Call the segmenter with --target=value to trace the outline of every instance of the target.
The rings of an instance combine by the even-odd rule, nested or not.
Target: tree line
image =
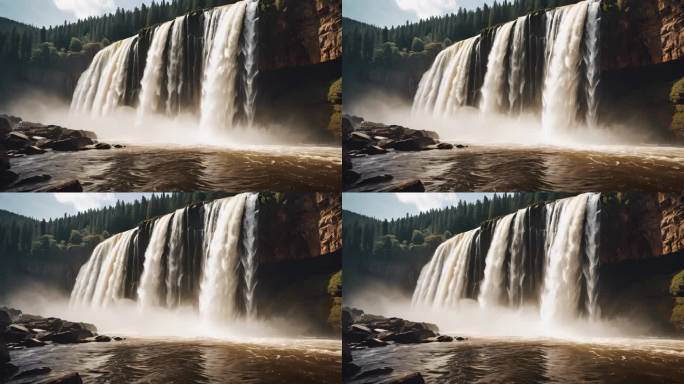
[[[149,6],[144,4],[131,10],[117,8],[115,12],[100,16],[81,19],[75,22],[40,28],[20,23],[4,18],[0,18],[0,62],[17,65],[27,63],[52,64],[70,55],[92,55],[112,42],[135,35],[142,29],[173,19],[178,16],[203,9],[234,3],[236,0],[162,0],[152,2]]]
[[[433,17],[415,22],[397,26],[380,28],[376,26],[344,18],[343,46],[345,54],[345,64],[364,64],[393,65],[412,55],[425,55],[433,57],[444,48],[455,42],[477,35],[484,29],[513,20],[523,15],[542,10],[576,3],[581,0],[503,0],[471,10],[461,8],[455,13]]]
[[[0,263],[4,266],[33,257],[34,261],[47,260],[57,260],[73,249],[91,251],[98,244],[110,236],[133,228],[142,222],[193,204],[225,197],[225,193],[197,193],[188,193],[153,194],[150,198],[143,197],[131,203],[118,201],[115,205],[100,209],[93,209],[56,219],[38,220],[0,210]]]
[[[491,198],[485,196],[476,202],[468,203],[461,201],[455,206],[423,212],[416,215],[407,215],[401,219],[381,220],[346,211],[343,212],[345,249],[350,261],[354,262],[370,258],[394,258],[409,257],[412,252],[424,254],[433,252],[439,244],[459,233],[474,229],[486,221],[509,214],[518,210],[538,203],[554,201],[572,195],[564,193],[539,192],[529,193],[494,194]]]

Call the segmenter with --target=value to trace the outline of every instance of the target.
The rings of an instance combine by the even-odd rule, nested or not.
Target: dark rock
[[[29,146],[22,150],[22,154],[23,153],[27,155],[34,155],[43,154],[47,152],[43,149],[32,145],[33,146]]]
[[[96,342],[111,342],[112,339],[110,337],[103,335],[98,335],[95,339]]]
[[[98,143],[95,145],[95,149],[100,150],[108,150],[112,148],[113,147],[109,144],[105,143]]]
[[[27,370],[20,373],[13,377],[13,380],[22,379],[24,378],[36,376],[43,375],[50,373],[52,371],[51,368],[47,367],[39,367],[41,368],[36,368]]]
[[[29,137],[28,137],[22,133],[13,131],[8,134],[5,140],[5,145],[7,149],[22,150],[27,147],[32,145],[32,142]]]
[[[47,143],[44,147],[51,148],[56,151],[78,151],[83,149],[90,145],[94,144],[91,138],[85,137],[74,137],[55,141]]]
[[[462,145],[460,144],[456,146],[456,148],[461,149],[468,148],[468,146]]]
[[[380,192],[425,192],[425,188],[423,184],[420,180],[411,180],[403,183],[388,187],[379,191]]]
[[[437,343],[438,342],[451,342],[454,340],[453,337],[446,335],[441,335],[436,338]]]
[[[44,175],[39,175],[31,176],[20,180],[14,185],[17,186],[22,186],[26,185],[39,183],[49,181],[51,178],[51,176],[46,174],[42,174]]]
[[[6,153],[1,153],[2,151],[0,150],[0,171],[6,170],[10,169],[10,160]]]
[[[3,381],[10,378],[17,373],[19,369],[14,365],[8,362],[4,363],[0,363],[0,381]]]
[[[41,347],[46,345],[46,343],[34,338],[30,338],[24,340],[19,343],[19,345],[29,348],[37,347]]]
[[[393,368],[389,367],[384,367],[382,368],[378,368],[365,371],[356,376],[354,379],[357,380],[378,376],[387,375],[393,372]]]
[[[462,337],[457,337],[456,340],[459,341],[464,341],[467,339]]]
[[[78,180],[70,180],[72,181],[63,182],[59,184],[51,186],[39,190],[36,192],[83,192],[83,188]]]
[[[356,185],[358,186],[364,186],[381,183],[388,182],[392,180],[394,176],[387,174],[383,175],[381,175],[368,178],[363,180]]]
[[[368,335],[373,334],[372,330],[366,326],[361,324],[354,324],[351,326],[351,330],[354,331],[363,333]]]
[[[451,144],[447,143],[440,143],[438,144],[437,145],[437,149],[444,150],[450,150],[454,148],[455,147]]]
[[[343,343],[342,348],[342,358],[343,362],[350,362],[353,360],[352,356],[351,351],[348,344],[347,343]]]
[[[2,332],[1,338],[3,341],[11,343],[17,343],[32,337],[32,333],[25,327],[21,325],[15,324],[10,324],[5,330],[3,334]]]
[[[365,346],[371,348],[383,347],[389,345],[388,343],[382,340],[375,338],[371,338],[364,340],[360,345]]]
[[[342,365],[342,374],[343,378],[350,378],[356,375],[361,369],[359,366],[353,363],[349,362],[344,362]]]
[[[360,132],[352,132],[349,138],[345,144],[345,149],[356,150],[362,149],[368,147],[366,146],[372,145],[373,141],[370,136],[364,133]]]
[[[0,116],[0,138],[4,138],[5,137],[12,131],[13,127],[12,123],[8,119],[3,116]]]
[[[385,149],[379,146],[374,145],[370,145],[362,150],[362,154],[363,153],[370,155],[376,155],[385,154],[389,152]]]
[[[16,173],[12,171],[8,170],[4,170],[0,171],[0,187],[5,187],[11,184],[18,179],[19,175]]]
[[[415,137],[409,139],[398,141],[392,144],[392,148],[399,151],[419,151],[423,150],[432,145],[436,144],[434,139],[427,137]]]
[[[343,116],[342,119],[342,134],[344,138],[345,138],[349,137],[354,130],[354,127],[351,121],[348,116]]]
[[[358,172],[351,170],[344,170],[342,176],[344,185],[350,185],[354,183],[359,180],[361,176]]]
[[[120,341],[124,340],[123,338],[119,337],[114,337],[113,340],[116,341]]]
[[[413,373],[395,377],[389,380],[381,382],[383,384],[426,384],[421,374],[416,372],[417,373]]]
[[[118,144],[115,144],[113,147],[117,149],[121,149],[126,147],[126,146]]]
[[[73,331],[66,331],[64,332],[52,333],[45,340],[53,341],[53,342],[61,344],[74,344],[79,342],[83,338],[80,338],[78,333]]]
[[[414,330],[412,331],[398,333],[389,338],[384,339],[390,341],[402,344],[406,344],[421,343],[427,339],[436,336],[434,332],[429,330]]]
[[[0,311],[4,312],[8,315],[11,320],[11,322],[14,322],[18,320],[22,317],[22,312],[19,310],[12,308],[4,307],[0,307]]]
[[[5,329],[8,325],[12,323],[12,320],[10,314],[6,311],[2,309],[0,309],[0,329]]]
[[[343,329],[347,329],[352,325],[353,321],[351,313],[347,308],[342,309],[341,318],[342,327]]]
[[[2,364],[6,363],[10,361],[10,357],[9,352],[4,342],[0,342],[0,364]]]
[[[60,376],[40,383],[41,384],[82,384],[83,382],[79,374],[75,372],[66,374]]]

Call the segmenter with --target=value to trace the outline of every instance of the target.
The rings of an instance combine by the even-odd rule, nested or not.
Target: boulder
[[[370,155],[376,155],[385,154],[389,152],[385,149],[379,146],[375,145],[370,145],[362,150],[362,154],[363,153]]]
[[[10,324],[0,336],[3,341],[13,343],[17,343],[29,338],[33,336],[31,332],[25,327],[21,325],[15,324]]]
[[[2,364],[6,363],[10,361],[10,356],[6,346],[4,342],[0,342],[0,364]]]
[[[30,377],[38,376],[47,374],[51,372],[51,368],[47,367],[41,367],[37,368],[31,369],[24,371],[20,372],[20,373],[13,377],[13,380],[22,379]]]
[[[63,182],[56,185],[51,186],[40,189],[36,192],[83,192],[83,188],[78,180],[70,180],[72,181]]]
[[[345,149],[352,150],[357,150],[365,148],[373,143],[372,138],[368,135],[364,133],[360,132],[352,132],[349,138],[345,144]]]
[[[392,186],[388,187],[379,191],[380,192],[425,192],[425,188],[423,184],[420,180],[413,180],[405,182]]]
[[[342,348],[342,358],[343,362],[350,362],[353,360],[351,352],[351,349],[350,349],[348,344],[347,343],[343,343]]]
[[[380,175],[368,178],[363,180],[356,185],[359,186],[364,186],[382,183],[388,182],[392,180],[393,180],[393,176],[388,174],[383,174],[385,175]]]
[[[343,181],[342,179],[344,185],[350,185],[354,183],[359,180],[361,176],[358,172],[351,170],[344,170],[342,176]]]
[[[350,378],[356,375],[361,369],[359,366],[353,363],[349,362],[344,362],[342,365],[342,377],[346,379],[346,378]]]
[[[413,330],[411,331],[403,332],[395,334],[390,337],[384,340],[393,341],[400,344],[408,344],[421,343],[430,338],[436,336],[435,332],[428,330]]]
[[[384,368],[379,368],[373,369],[366,371],[363,372],[354,377],[355,380],[357,380],[378,376],[387,375],[393,372],[393,368],[389,367],[382,367]]]
[[[95,341],[98,342],[111,342],[112,339],[110,337],[103,335],[99,335],[95,337]]]
[[[5,153],[1,153],[3,152],[0,148],[0,170],[6,170],[10,169],[10,163],[9,156]],[[1,149],[1,145],[0,147]]]
[[[98,143],[95,145],[95,149],[100,150],[108,150],[112,148],[113,147],[109,144],[105,143]]]
[[[436,144],[435,140],[431,138],[427,137],[414,137],[409,139],[398,141],[392,144],[392,148],[398,151],[420,151],[426,149],[430,146]]]
[[[360,324],[354,324],[351,326],[351,330],[354,331],[359,332],[370,335],[371,334],[373,333],[371,329],[364,325]]]
[[[442,150],[449,150],[454,149],[454,146],[452,144],[446,143],[439,143],[436,148]]]
[[[382,384],[426,384],[421,374],[416,372],[417,373],[413,373],[400,376],[394,377],[386,381],[383,381]]]
[[[5,379],[9,379],[10,378],[17,373],[19,369],[14,365],[8,362],[4,363],[0,363],[0,382],[4,382]]]
[[[78,343],[87,337],[80,337],[79,333],[75,331],[66,331],[62,332],[52,333],[42,339],[45,340],[52,341],[59,344],[73,344]]]
[[[33,144],[29,137],[22,133],[13,131],[9,133],[4,141],[4,143],[7,149],[22,150],[32,145]]]
[[[75,372],[71,373],[68,373],[55,378],[44,381],[39,384],[82,384],[83,382],[79,374]]]
[[[19,345],[23,346],[28,348],[41,347],[46,345],[46,343],[35,338],[29,338],[20,342]]]
[[[14,322],[18,320],[22,317],[22,312],[19,310],[13,308],[5,307],[0,307],[0,311],[4,312],[8,315],[11,320],[11,322]]]
[[[383,347],[389,345],[386,341],[380,340],[380,339],[371,337],[365,340],[360,345],[365,346],[371,348]]]
[[[353,321],[352,316],[349,310],[345,308],[345,309],[342,310],[341,317],[342,328],[346,330],[347,329],[352,325]]]
[[[6,187],[8,186],[18,179],[19,175],[16,173],[10,170],[3,170],[1,171],[0,172],[0,187]]]
[[[90,145],[94,144],[91,138],[85,137],[74,137],[55,141],[45,144],[45,147],[50,148],[56,151],[78,151],[83,149]]]
[[[437,343],[438,342],[451,342],[454,340],[453,337],[446,335],[441,335],[436,338]]]
[[[49,181],[51,178],[51,176],[46,174],[42,174],[44,175],[39,175],[31,176],[20,180],[14,185],[17,186],[22,186],[39,183]]]
[[[348,116],[346,116],[346,115],[342,117],[342,134],[344,138],[345,138],[349,137],[354,130],[354,127],[351,121]]]

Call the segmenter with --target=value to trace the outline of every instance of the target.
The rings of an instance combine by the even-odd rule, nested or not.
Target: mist
[[[601,124],[596,128],[580,125],[573,127],[573,132],[555,133],[551,136],[545,135],[542,125],[540,113],[524,113],[517,116],[490,113],[486,114],[474,107],[463,107],[454,115],[444,118],[437,118],[429,114],[419,113],[412,113],[412,103],[406,99],[377,90],[373,90],[351,101],[345,100],[345,113],[362,117],[367,121],[405,126],[413,129],[434,131],[438,133],[442,141],[473,145],[504,145],[546,147],[559,147],[571,149],[607,152],[624,151],[626,147],[647,147],[663,143],[658,135],[643,128],[622,124]]]

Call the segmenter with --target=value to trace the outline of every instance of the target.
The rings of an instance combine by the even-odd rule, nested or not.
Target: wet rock
[[[45,340],[52,341],[59,344],[74,344],[79,342],[83,338],[80,338],[78,333],[73,331],[67,331],[63,332],[59,332],[50,334]]]
[[[381,175],[368,178],[363,180],[356,185],[359,186],[365,186],[369,185],[382,183],[387,182],[393,180],[393,176],[388,174],[384,174],[386,175]]]
[[[10,164],[9,155],[8,157],[6,153],[0,153],[0,170],[6,170],[10,169]],[[1,149],[1,145],[0,147]]]
[[[32,333],[25,327],[21,325],[15,324],[10,324],[5,330],[0,337],[4,341],[10,343],[17,343],[32,337]]]
[[[73,373],[68,373],[60,376],[40,383],[41,384],[82,384],[83,382],[79,374],[75,372]]]
[[[384,368],[379,368],[373,369],[366,371],[363,372],[354,377],[355,380],[358,380],[372,377],[386,375],[390,374],[394,371],[393,368],[389,367],[382,367]]]
[[[399,151],[421,151],[426,149],[430,146],[436,144],[435,140],[431,138],[427,137],[416,137],[408,139],[399,141],[393,143],[392,148]]]
[[[13,377],[13,380],[22,379],[30,377],[38,376],[43,375],[50,373],[52,369],[48,367],[41,367],[39,368],[35,368],[20,372],[20,373]]]
[[[403,182],[399,184],[388,187],[381,190],[378,192],[425,192],[425,188],[423,184],[420,180],[410,180],[412,181]]]
[[[46,343],[35,338],[30,338],[20,342],[19,345],[29,348],[41,347],[46,345]]]
[[[9,352],[4,342],[0,342],[0,364],[2,364],[6,363],[10,361],[10,357]]]
[[[88,146],[93,144],[92,138],[84,137],[75,137],[69,138],[63,140],[59,140],[47,143],[44,147],[50,148],[56,151],[78,151],[84,149]]]
[[[382,382],[382,384],[426,384],[421,374],[416,372],[417,373],[413,373],[400,376]]]
[[[19,369],[14,365],[8,362],[4,363],[0,363],[0,381],[3,381],[10,378],[17,373]]]
[[[461,149],[468,148],[468,146],[459,144],[459,145],[456,146],[456,148]]]
[[[126,147],[126,146],[118,144],[115,144],[113,147],[117,149],[127,148]]]
[[[436,338],[437,343],[438,342],[451,342],[455,339],[453,337],[446,335],[441,335]]]
[[[351,351],[348,344],[347,343],[343,343],[342,350],[342,358],[343,362],[350,362],[353,360],[352,357]]]
[[[389,152],[385,149],[379,146],[375,145],[371,145],[362,150],[362,154],[363,153],[370,155],[374,155],[385,154]]]
[[[371,348],[383,347],[389,345],[386,341],[381,340],[377,338],[372,338],[372,337],[365,340],[360,345],[365,346]]]
[[[28,155],[34,155],[43,154],[47,152],[43,149],[33,145],[27,147],[22,150],[22,153]]]
[[[35,184],[48,181],[51,179],[51,176],[46,174],[42,174],[44,175],[39,175],[31,176],[20,180],[14,185],[17,186],[23,186],[33,184]]]
[[[453,145],[449,143],[440,143],[438,144],[437,145],[437,149],[442,150],[449,150],[454,149],[454,145]]]
[[[5,147],[8,149],[18,150],[22,150],[32,145],[32,142],[29,137],[22,133],[18,132],[10,132],[4,142]]]
[[[78,180],[70,180],[72,181],[63,182],[59,184],[40,189],[36,192],[83,192],[83,188]]]
[[[345,148],[352,150],[358,150],[363,149],[372,144],[373,142],[372,138],[368,135],[364,133],[360,132],[352,132],[346,144]]]
[[[351,326],[351,330],[367,334],[369,335],[373,333],[373,332],[371,329],[364,325],[358,324],[354,324]]]
[[[344,362],[342,365],[342,374],[343,378],[350,378],[356,375],[361,369],[362,368],[353,363],[349,362]]]
[[[456,337],[456,339],[454,340],[459,341],[463,341],[467,340],[466,338],[462,337]]]
[[[342,176],[344,185],[350,185],[354,183],[359,180],[361,176],[358,172],[351,170],[344,170]]]
[[[435,332],[428,330],[414,330],[395,334],[390,337],[385,339],[389,341],[393,341],[397,343],[404,344],[422,343],[428,339],[436,336]]]
[[[111,342],[112,339],[110,337],[103,335],[98,335],[95,339],[96,342]]]
[[[108,150],[112,148],[113,147],[109,144],[105,143],[98,143],[95,145],[95,149],[100,150]]]

